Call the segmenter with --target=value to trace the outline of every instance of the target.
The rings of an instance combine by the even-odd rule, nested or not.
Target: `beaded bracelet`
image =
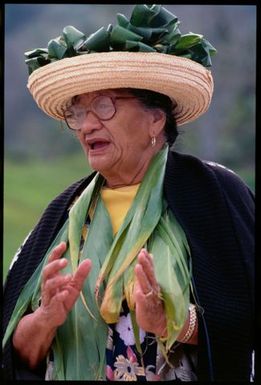
[[[196,306],[194,304],[190,304],[189,307],[189,326],[181,342],[184,343],[185,343],[190,340],[194,332],[197,320]]]

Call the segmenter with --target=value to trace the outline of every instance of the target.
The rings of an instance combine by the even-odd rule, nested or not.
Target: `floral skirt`
[[[107,363],[106,370],[106,374],[107,380],[117,381],[157,381],[161,380],[184,381],[197,381],[196,370],[196,347],[191,345],[185,344],[175,343],[169,357],[169,361],[171,362],[171,366],[169,366],[160,352],[154,335],[140,330],[140,341],[142,350],[142,354],[138,353],[135,343],[130,314],[127,307],[126,303],[123,303],[123,307],[118,324],[109,325],[109,329],[106,353],[106,359]]]

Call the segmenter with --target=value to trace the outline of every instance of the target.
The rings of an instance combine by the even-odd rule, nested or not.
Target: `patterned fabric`
[[[197,377],[195,373],[196,369],[196,348],[194,347],[189,349],[185,352],[183,344],[177,344],[173,346],[172,361],[172,368],[168,365],[158,349],[156,340],[154,335],[140,330],[140,340],[142,351],[142,355],[136,350],[135,341],[129,310],[125,301],[124,303],[118,324],[109,325],[107,346],[106,351],[106,359],[107,363],[106,370],[106,374],[107,380],[114,381],[154,381],[163,380],[186,381],[196,381]]]

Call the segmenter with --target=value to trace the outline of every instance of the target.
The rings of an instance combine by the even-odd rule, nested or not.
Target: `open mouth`
[[[91,143],[89,143],[90,149],[93,150],[98,150],[106,148],[109,144],[109,142],[100,140],[96,140],[98,141],[95,141]]]

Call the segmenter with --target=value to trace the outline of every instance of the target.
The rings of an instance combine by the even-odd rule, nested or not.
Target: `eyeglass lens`
[[[72,105],[64,114],[65,119],[70,129],[79,130],[82,126],[86,118],[88,112],[91,111],[101,120],[107,120],[111,119],[114,115],[116,111],[113,101],[109,96],[97,96],[93,100],[88,108],[83,105],[77,104],[79,105]]]

